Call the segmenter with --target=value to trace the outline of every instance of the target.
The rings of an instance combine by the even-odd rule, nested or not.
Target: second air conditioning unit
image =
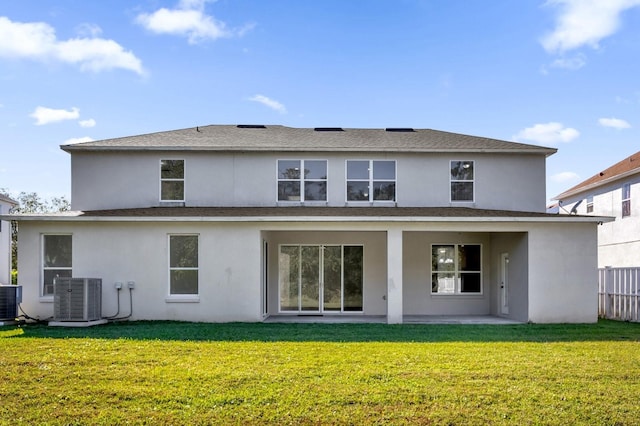
[[[22,287],[15,285],[0,285],[0,321],[12,320],[11,321],[16,319],[18,315],[18,305],[21,303]]]
[[[54,321],[91,321],[100,320],[102,316],[101,312],[102,280],[98,278],[87,278],[57,277],[54,283]]]

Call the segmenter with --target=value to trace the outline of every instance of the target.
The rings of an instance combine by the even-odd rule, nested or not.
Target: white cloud
[[[78,122],[79,125],[84,128],[90,128],[95,126],[96,125],[96,121],[93,119],[89,119],[85,120],[82,120]]]
[[[553,68],[558,68],[572,70],[576,70],[582,68],[586,64],[586,60],[584,54],[579,54],[572,57],[568,58],[563,57],[555,60],[549,66]]]
[[[621,129],[630,128],[631,126],[626,120],[614,118],[610,118],[600,118],[598,121],[599,124],[604,127],[609,127],[617,129]]]
[[[187,9],[204,10],[205,4],[214,2],[217,0],[179,0],[178,7],[178,8],[183,9]]]
[[[91,142],[95,140],[90,137],[83,137],[79,138],[71,138],[63,142],[62,145],[68,145],[80,143],[89,142]]]
[[[72,107],[71,110],[59,109],[54,109],[38,106],[30,116],[36,119],[35,125],[41,125],[67,120],[73,120],[79,118],[79,109],[75,107]]]
[[[211,15],[205,13],[205,5],[210,0],[181,0],[175,9],[161,8],[152,13],[143,13],[137,16],[136,22],[148,30],[160,34],[167,34],[183,36],[187,37],[190,44],[195,44],[202,41],[209,40],[214,40],[225,37],[241,36],[254,26],[250,25],[236,31],[228,29],[225,23],[217,20]]]
[[[524,129],[514,136],[514,139],[519,141],[521,140],[530,141],[542,144],[553,144],[561,142],[567,143],[577,138],[580,134],[576,129],[565,127],[562,123],[554,122],[548,122],[550,123],[538,124]]]
[[[540,70],[543,75],[549,75],[549,68],[553,68],[562,69],[573,71],[580,69],[586,65],[586,58],[584,54],[578,53],[580,54],[575,55],[572,57],[563,57],[556,59],[548,65],[543,65]]]
[[[98,25],[89,23],[83,23],[76,27],[76,33],[81,36],[92,37],[96,37],[102,34],[102,29]]]
[[[597,49],[601,40],[615,33],[620,28],[620,15],[626,10],[640,5],[640,0],[550,0],[545,4],[559,7],[560,11],[556,19],[556,27],[552,32],[541,39],[541,44],[548,53],[563,53],[586,45]]]
[[[284,115],[287,111],[285,106],[279,102],[262,95],[258,94],[248,99],[251,101],[257,102],[262,104]]]
[[[91,39],[73,39],[63,42],[58,43],[58,57],[63,61],[80,65],[81,70],[87,70],[95,72],[117,68],[128,69],[136,72],[141,75],[144,74],[140,60],[134,56],[131,52],[126,52],[116,41],[95,38]]]
[[[71,39],[65,41],[57,39],[54,28],[46,23],[40,22],[27,23],[13,22],[5,17],[0,17],[0,57],[37,60],[44,61],[52,60],[79,65],[81,70],[87,70],[97,72],[119,68],[132,71],[141,75],[145,74],[141,61],[131,52],[126,50],[115,41],[96,37],[82,37]],[[94,26],[87,30],[83,32],[99,33],[99,28]]]
[[[579,175],[577,173],[571,172],[560,172],[550,177],[552,181],[559,183],[564,183],[572,181],[575,181],[579,179]]]

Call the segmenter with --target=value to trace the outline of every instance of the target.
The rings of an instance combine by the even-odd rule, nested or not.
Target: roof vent
[[[338,127],[318,127],[314,128],[314,131],[330,132],[333,131],[344,131],[342,128]]]
[[[240,124],[236,126],[238,127],[236,128],[247,129],[263,129],[267,127],[264,125],[243,124]]]
[[[388,132],[414,132],[414,129],[412,128],[386,128],[385,130]]]

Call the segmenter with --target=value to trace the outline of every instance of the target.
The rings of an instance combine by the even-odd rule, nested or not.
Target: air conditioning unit
[[[22,296],[22,287],[14,285],[0,285],[0,321],[12,321],[16,319],[19,314],[18,311],[18,306],[21,302]]]
[[[101,319],[101,312],[102,280],[98,278],[87,278],[57,277],[54,283],[54,321],[93,321]]]

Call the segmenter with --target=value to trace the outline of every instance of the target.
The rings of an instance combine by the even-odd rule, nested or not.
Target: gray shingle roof
[[[82,211],[67,211],[58,213],[40,214],[4,215],[12,220],[27,221],[39,220],[68,221],[114,221],[129,220],[136,221],[191,220],[260,221],[264,220],[287,221],[307,220],[312,221],[332,220],[383,221],[435,221],[496,222],[535,221],[568,222],[584,221],[593,222],[608,221],[613,218],[571,215],[564,215],[534,212],[480,209],[460,207],[300,207],[159,207]]]
[[[0,215],[0,219],[21,221],[88,222],[94,223],[105,222],[169,222],[173,223],[186,222],[224,222],[228,223],[239,222],[249,223],[256,222],[278,222],[282,223],[303,222],[309,224],[319,222],[349,222],[374,223],[379,222],[432,223],[439,222],[494,223],[498,224],[535,222],[540,223],[598,223],[614,221],[612,217],[551,214],[547,213],[480,209],[459,207],[300,207],[158,207],[85,211],[69,211],[45,214]]]
[[[500,217],[509,218],[518,217],[525,218],[558,217],[558,215],[543,213],[480,209],[460,207],[301,207],[158,207],[106,210],[83,211],[79,216],[102,217],[293,217],[308,216],[325,217],[331,216],[338,217],[368,217],[372,216],[391,217],[477,217]]]
[[[384,129],[353,129],[329,130],[319,131],[312,128],[294,128],[277,125],[270,125],[258,128],[244,128],[234,125],[210,125],[208,126],[162,132],[60,146],[66,152],[91,151],[153,150],[240,151],[301,151],[332,152],[336,151],[355,152],[513,152],[552,155],[556,149],[532,145],[427,129],[408,129],[411,131],[388,131]]]

